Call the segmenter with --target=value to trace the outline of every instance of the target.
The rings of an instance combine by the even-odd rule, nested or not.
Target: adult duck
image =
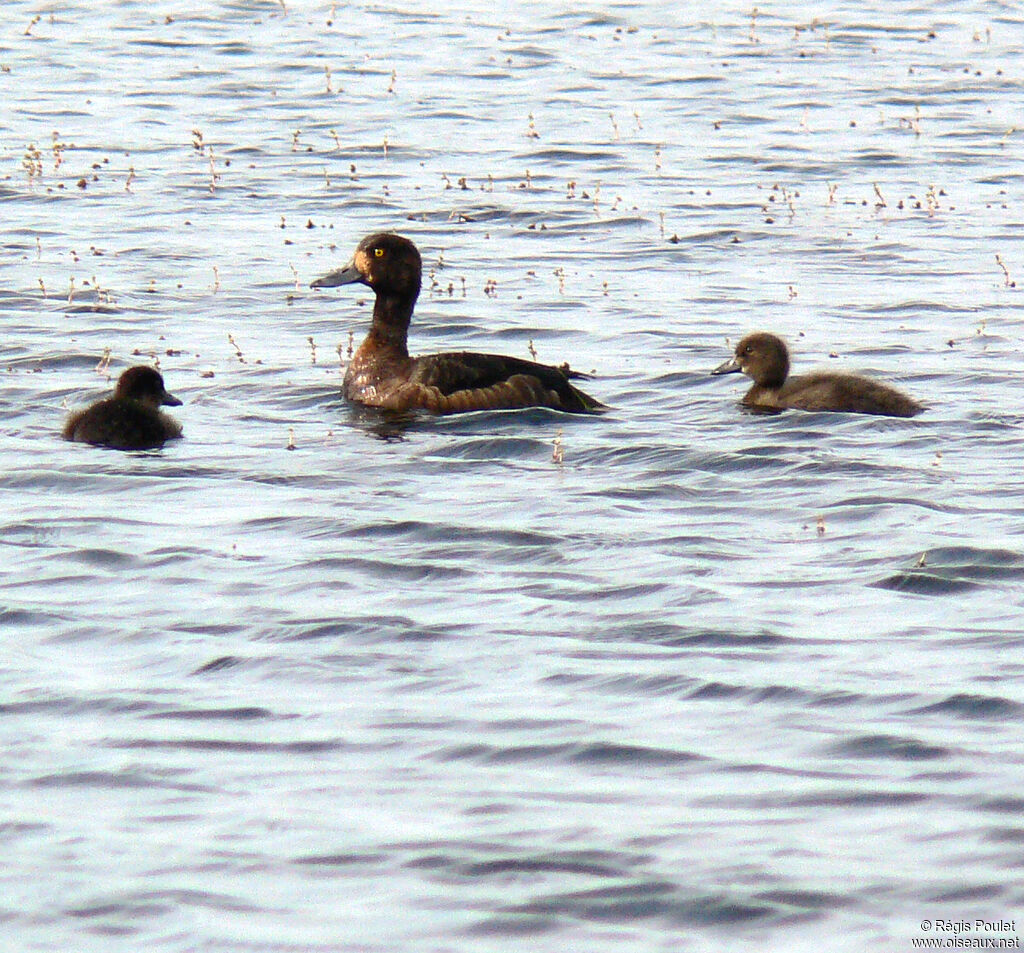
[[[393,411],[425,410],[440,414],[485,410],[542,407],[573,413],[598,413],[605,407],[569,381],[587,377],[563,365],[558,367],[501,355],[456,352],[410,357],[407,346],[408,328],[421,287],[423,261],[411,240],[393,233],[375,233],[361,240],[350,263],[312,282],[313,289],[361,283],[373,289],[376,297],[370,331],[348,365],[343,386],[344,397],[353,402]]]

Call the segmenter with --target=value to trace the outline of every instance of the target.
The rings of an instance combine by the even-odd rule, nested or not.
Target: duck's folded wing
[[[414,358],[409,382],[433,389],[442,397],[461,405],[450,409],[482,409],[544,406],[576,413],[598,412],[604,406],[571,384],[568,379],[586,376],[570,370],[507,356],[466,352],[451,352]]]

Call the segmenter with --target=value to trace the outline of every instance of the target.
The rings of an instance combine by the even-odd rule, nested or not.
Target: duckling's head
[[[364,283],[376,292],[399,297],[414,298],[418,295],[421,283],[422,264],[421,257],[413,242],[398,234],[382,232],[368,236],[360,242],[351,261],[343,268],[333,271],[312,282],[311,288],[333,287],[353,283]]]
[[[789,371],[789,355],[785,344],[778,336],[765,332],[754,332],[743,337],[736,347],[734,356],[711,372],[716,375],[738,372],[744,373],[762,387],[773,388],[781,387],[785,381]]]
[[[115,389],[115,398],[136,400],[155,409],[161,405],[180,406],[182,401],[167,391],[161,374],[151,367],[139,365],[129,368],[121,374]]]

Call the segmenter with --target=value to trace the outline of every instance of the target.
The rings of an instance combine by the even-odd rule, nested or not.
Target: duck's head
[[[765,332],[755,332],[744,336],[737,345],[733,357],[712,371],[712,375],[742,372],[761,386],[772,388],[781,387],[785,381],[789,370],[789,355],[785,343],[778,336]]]
[[[362,282],[378,293],[403,297],[416,297],[420,290],[422,267],[421,257],[415,245],[408,239],[393,233],[376,233],[363,239],[358,246],[351,261],[344,267],[331,272],[313,281],[311,287],[315,289]]]
[[[121,374],[115,389],[115,398],[135,400],[155,408],[161,405],[180,406],[182,401],[167,391],[161,374],[151,367],[139,365],[129,368]]]

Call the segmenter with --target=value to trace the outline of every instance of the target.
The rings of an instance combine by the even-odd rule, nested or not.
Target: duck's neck
[[[383,292],[377,292],[373,313],[373,318],[369,336],[377,345],[397,352],[402,356],[408,356],[407,343],[407,334],[417,295],[410,297],[393,295]]]
[[[771,362],[762,372],[756,383],[767,390],[776,390],[782,388],[788,378],[790,365],[788,353],[784,350],[780,350],[775,356],[775,360]]]

